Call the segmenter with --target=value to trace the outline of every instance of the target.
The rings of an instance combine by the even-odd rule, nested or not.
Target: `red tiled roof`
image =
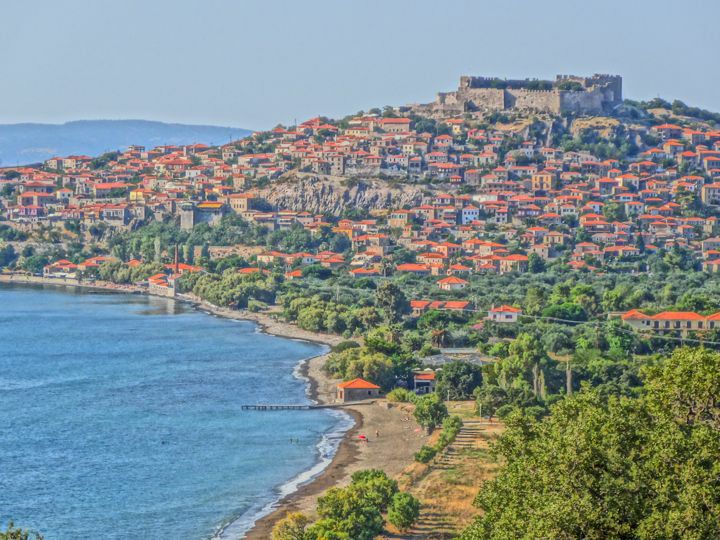
[[[361,378],[357,378],[350,381],[344,382],[337,384],[338,388],[347,389],[379,389],[380,387]]]

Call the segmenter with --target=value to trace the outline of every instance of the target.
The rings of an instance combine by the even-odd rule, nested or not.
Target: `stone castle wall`
[[[543,91],[541,90],[509,89],[506,92],[507,96],[505,109],[535,110],[560,114],[560,93],[556,90]]]
[[[492,111],[513,110],[538,111],[559,114],[566,112],[585,114],[598,114],[622,102],[622,80],[621,76],[597,74],[589,77],[582,77],[571,75],[558,75],[555,82],[531,80],[502,80],[504,88],[497,88],[499,80],[495,78],[462,76],[457,91],[439,93],[434,104],[416,105],[412,107],[416,112],[452,114],[473,111]],[[585,90],[564,90],[556,86],[567,81],[578,82]],[[546,90],[537,90],[538,82],[543,87],[553,87]]]

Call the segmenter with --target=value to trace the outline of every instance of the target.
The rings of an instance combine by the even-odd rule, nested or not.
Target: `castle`
[[[571,75],[558,75],[554,81],[532,79],[512,80],[487,77],[461,76],[458,90],[451,92],[440,92],[433,103],[409,106],[409,109],[417,113],[449,115],[477,111],[502,111],[507,110],[547,112],[557,114],[568,112],[583,114],[598,114],[605,112],[622,103],[622,77],[617,75],[606,75],[596,74],[590,77],[583,77]]]

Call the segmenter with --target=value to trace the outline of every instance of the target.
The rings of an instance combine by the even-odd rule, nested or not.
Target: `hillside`
[[[177,124],[140,120],[84,120],[57,124],[41,124],[29,123],[0,125],[0,166],[36,163],[57,155],[69,155],[73,154],[98,155],[108,151],[123,149],[130,145],[142,145],[150,148],[160,145],[178,145],[198,143],[209,144],[221,144],[247,136],[251,131],[238,128],[198,125]]]

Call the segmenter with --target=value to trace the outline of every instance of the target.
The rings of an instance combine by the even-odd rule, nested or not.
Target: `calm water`
[[[343,414],[327,411],[241,412],[240,404],[263,402],[306,402],[306,383],[293,374],[299,361],[324,351],[321,346],[263,335],[250,323],[225,320],[192,310],[170,300],[110,294],[96,294],[0,285],[0,525],[12,518],[16,524],[41,531],[47,539],[126,538],[198,539],[214,537],[222,528],[222,538],[238,538],[266,506],[319,470],[331,455],[348,420]]]

